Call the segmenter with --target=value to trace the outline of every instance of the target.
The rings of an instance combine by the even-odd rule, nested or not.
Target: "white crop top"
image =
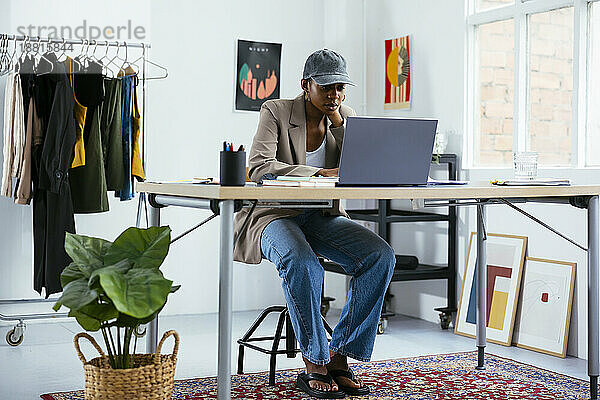
[[[306,165],[319,168],[324,168],[325,164],[325,151],[326,135],[324,135],[323,141],[317,149],[313,151],[306,151]]]

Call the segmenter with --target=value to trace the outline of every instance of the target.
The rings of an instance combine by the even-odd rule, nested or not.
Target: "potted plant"
[[[136,331],[140,325],[148,323],[156,317],[166,303],[168,295],[180,288],[165,278],[159,269],[169,251],[171,229],[167,226],[142,229],[131,227],[120,234],[114,242],[98,238],[66,233],[65,249],[73,261],[61,274],[62,294],[53,307],[56,312],[63,306],[69,308],[69,316],[74,317],[84,330],[93,332],[101,330],[107,356],[92,337],[85,333],[78,334],[74,340],[79,357],[83,360],[86,379],[86,399],[105,398],[147,398],[150,390],[156,397],[156,390],[164,392],[167,385],[165,397],[170,399],[178,344],[177,334],[173,331],[166,333],[160,344],[156,354],[144,355],[135,353],[137,342]],[[79,340],[82,336],[90,340],[101,356],[87,362],[79,348]],[[175,347],[172,355],[160,356],[160,348],[168,335],[175,335]],[[147,387],[135,387],[136,376],[143,375],[139,382]],[[155,371],[156,381],[148,383],[147,377]]]

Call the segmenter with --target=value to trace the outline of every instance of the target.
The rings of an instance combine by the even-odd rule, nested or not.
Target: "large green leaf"
[[[64,305],[72,310],[78,310],[84,306],[96,300],[98,297],[97,291],[89,288],[87,280],[81,279],[80,279],[69,282],[63,289],[62,296],[58,299],[53,308],[56,312],[60,309],[61,305]]]
[[[93,318],[101,322],[109,321],[115,319],[119,316],[119,312],[112,303],[91,303],[77,310],[77,312],[84,314],[89,317]]]
[[[86,274],[87,269],[82,270],[80,266],[74,262],[70,263],[62,272],[60,278],[61,282],[61,286],[64,287],[69,283],[80,279],[87,282],[90,276]]]
[[[99,277],[101,273],[106,272],[113,272],[124,275],[132,268],[132,262],[128,259],[123,259],[115,264],[106,266],[102,268],[97,269],[92,272],[89,278],[89,282],[88,286],[91,288],[100,288],[103,292],[104,290],[99,283]]]
[[[127,229],[117,238],[107,251],[105,257],[105,265],[115,264],[119,261],[125,258],[129,259],[134,263],[133,268],[143,268],[156,269],[160,267],[169,250],[171,229],[167,226],[161,227],[151,227],[147,229],[141,229],[133,227]]]
[[[71,310],[68,315],[70,317],[75,317],[80,326],[87,331],[98,331],[101,326],[101,322],[94,318],[92,318],[83,313],[73,310]]]
[[[138,268],[132,268],[126,274],[122,274],[114,270],[99,271],[100,283],[106,294],[111,300],[119,312],[129,315],[135,318],[145,318],[151,315],[163,307],[171,290],[172,281],[164,278],[162,274],[158,269]]]
[[[102,324],[106,322],[117,318],[119,314],[113,304],[103,303],[102,304],[96,303],[91,303],[76,311],[72,310],[67,314],[71,317],[75,317],[82,328],[88,331],[95,331],[99,330]]]
[[[160,312],[164,308],[164,304],[160,309],[148,316],[144,318],[135,318],[123,313],[119,313],[118,317],[114,324],[115,326],[122,327],[136,327],[140,325],[146,324],[155,319]]]
[[[164,307],[164,303],[163,306],[155,312],[147,317],[143,318],[135,318],[123,313],[119,313],[119,315],[114,325],[120,327],[136,327],[140,325],[146,324],[150,322],[157,317]],[[174,293],[181,288],[181,285],[172,285],[171,290],[170,288],[170,293]]]
[[[73,234],[67,232],[65,238],[65,250],[76,264],[87,267],[93,270],[103,266],[104,255],[112,243],[104,239]]]

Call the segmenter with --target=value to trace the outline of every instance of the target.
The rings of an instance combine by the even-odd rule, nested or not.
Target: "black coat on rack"
[[[50,294],[61,292],[60,273],[71,261],[64,248],[66,232],[75,233],[74,215],[68,178],[68,171],[72,161],[73,149],[76,140],[75,123],[73,117],[74,94],[62,63],[58,62],[54,53],[46,56],[54,65],[52,74],[37,75],[36,89],[34,93],[36,104],[50,105],[40,109],[40,117],[42,121],[43,143],[32,148],[33,164],[32,178],[34,187],[33,206],[34,268],[34,289],[40,293],[45,286],[47,298]]]

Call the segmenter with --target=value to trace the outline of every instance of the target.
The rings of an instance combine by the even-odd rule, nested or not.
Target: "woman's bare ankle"
[[[327,367],[324,365],[319,365],[311,362],[303,356],[303,361],[304,361],[307,373],[318,373],[324,375],[328,373]],[[317,389],[327,391],[337,391],[338,389],[337,384],[334,382],[332,386],[324,382],[321,382],[313,380],[309,382],[309,386],[314,389]]]
[[[338,369],[347,370],[348,368],[347,360],[347,356],[337,353],[334,352],[330,350],[330,361],[326,366],[327,370],[334,370]]]

